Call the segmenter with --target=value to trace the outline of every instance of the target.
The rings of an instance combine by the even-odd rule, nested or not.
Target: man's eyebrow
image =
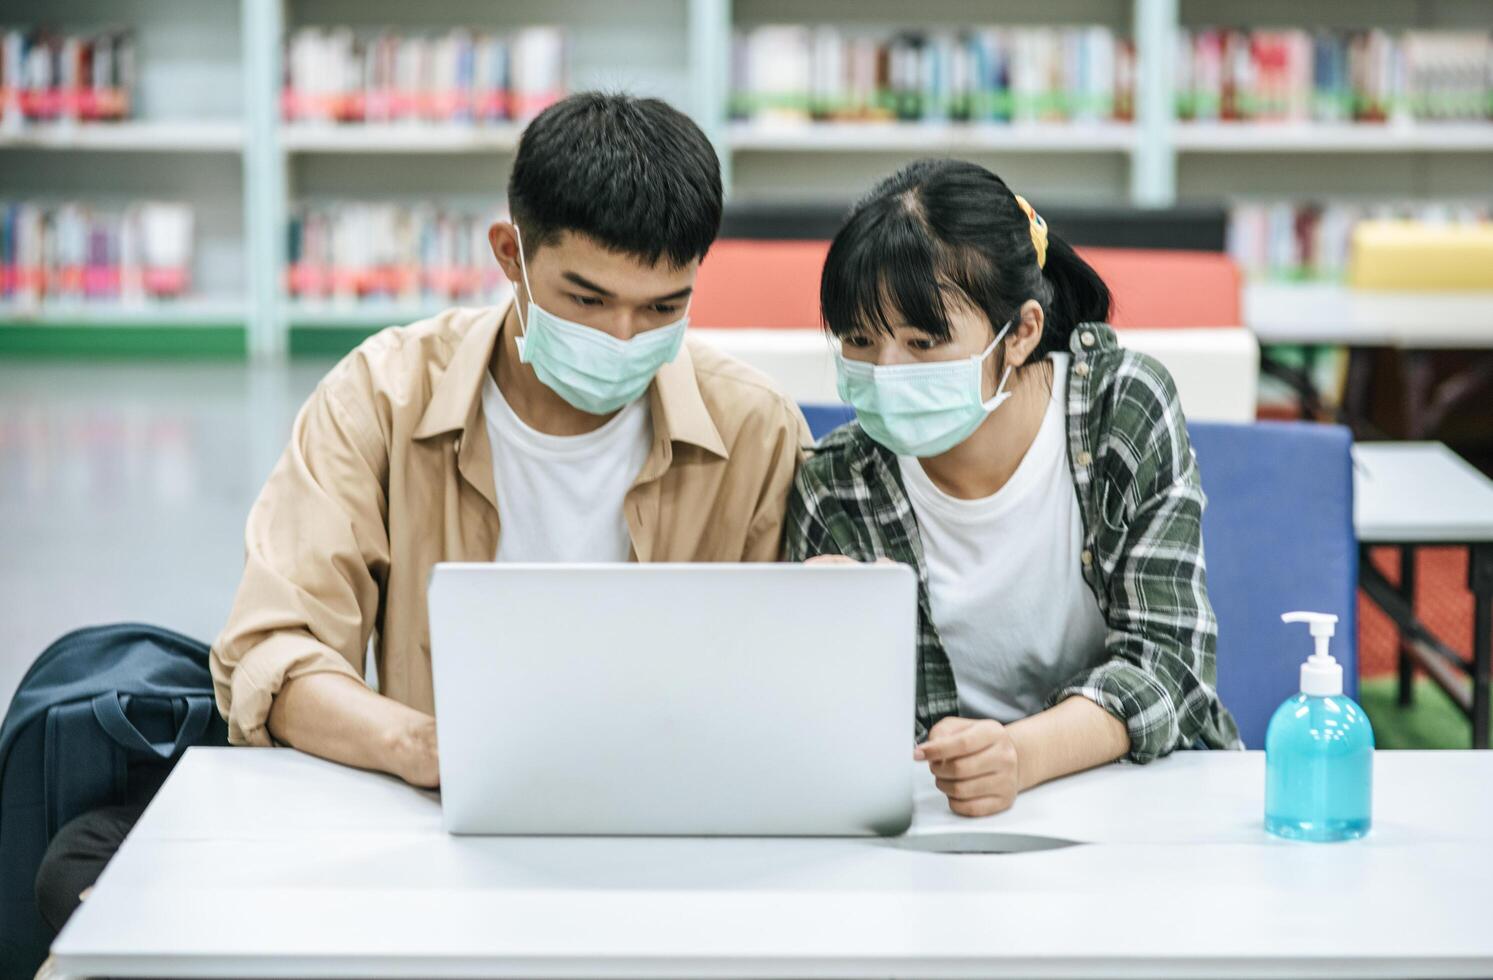
[[[570,271],[566,271],[561,274],[563,278],[581,287],[608,298],[616,298],[614,293],[588,280],[576,273]]]
[[[561,276],[574,284],[607,298],[616,298],[614,293],[588,280],[577,273],[570,271],[564,271]],[[666,295],[658,297],[650,301],[651,305],[685,298],[692,293],[694,287],[690,286]]]

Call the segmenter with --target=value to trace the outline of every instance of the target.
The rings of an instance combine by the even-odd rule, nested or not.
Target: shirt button
[[[1075,366],[1074,373],[1081,378],[1087,378],[1090,373],[1090,369],[1088,363],[1080,363]]]
[[[1087,451],[1081,451],[1076,458],[1077,465],[1081,467],[1088,467],[1092,462],[1092,455]]]
[[[1092,567],[1093,562],[1093,555],[1090,549],[1084,549],[1080,556],[1082,565],[1086,568]]]
[[[1093,347],[1096,342],[1095,334],[1091,331],[1084,331],[1081,335],[1080,339],[1083,346],[1086,347]]]

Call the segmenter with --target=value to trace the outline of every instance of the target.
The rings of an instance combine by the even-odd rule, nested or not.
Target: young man
[[[456,310],[374,336],[332,370],[299,413],[289,444],[248,517],[244,574],[229,621],[213,647],[211,662],[218,703],[236,744],[285,744],[345,764],[388,772],[425,788],[438,782],[426,600],[428,572],[438,561],[774,561],[779,557],[786,499],[808,431],[797,409],[757,373],[682,336],[696,271],[718,231],[722,208],[718,159],[694,123],[662,102],[590,93],[573,96],[543,112],[524,132],[508,186],[512,222],[497,222],[488,233],[495,257],[514,285],[515,301],[503,308]],[[38,897],[45,919],[59,929],[140,814],[137,808],[85,814],[58,834],[37,878]],[[369,637],[374,637],[379,692],[363,682]]]
[[[500,310],[456,310],[372,337],[330,373],[300,412],[288,447],[249,516],[245,573],[229,621],[212,650],[217,699],[235,744],[284,743],[341,763],[392,773],[419,787],[438,784],[426,599],[428,573],[437,561],[777,561],[786,500],[807,430],[797,409],[757,373],[683,337],[698,264],[717,234],[722,209],[718,159],[707,139],[688,118],[658,100],[588,93],[570,97],[536,117],[522,137],[508,188],[512,222],[495,223],[488,233],[494,255],[515,287],[515,302]],[[364,684],[364,651],[374,635],[379,692]]]

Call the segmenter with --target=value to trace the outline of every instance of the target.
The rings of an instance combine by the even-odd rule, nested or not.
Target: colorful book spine
[[[1135,68],[1134,44],[1103,27],[1041,28],[979,28],[921,31],[872,31],[834,26],[766,25],[739,31],[733,37],[731,117],[762,122],[1095,122],[1133,119]]]
[[[45,301],[115,303],[184,297],[190,290],[193,258],[193,213],[189,205],[167,202],[142,202],[115,210],[72,201],[58,204],[12,201],[0,203],[0,300],[27,306]]]
[[[333,202],[303,205],[292,214],[287,231],[288,266],[284,288],[289,297],[311,302],[406,302],[483,303],[505,294],[506,282],[487,242],[487,228],[501,216],[497,211],[375,202]]]
[[[439,35],[407,35],[389,31],[366,37],[347,27],[309,27],[296,30],[286,41],[282,113],[288,122],[380,123],[410,121],[468,125],[529,119],[566,94],[566,35],[558,28],[532,27],[501,34],[456,28]]]
[[[1396,35],[1378,29],[1357,31],[1241,30],[1206,28],[1179,32],[1174,60],[1176,113],[1184,121],[1361,122],[1383,122],[1391,120],[1493,121],[1493,33],[1486,31],[1411,31]]]
[[[29,123],[118,121],[131,117],[136,79],[134,34],[128,30],[82,35],[12,28],[0,30],[0,125],[15,128]]]
[[[1442,225],[1481,223],[1493,220],[1493,201],[1403,201],[1363,202],[1341,201],[1321,202],[1277,201],[1239,203],[1231,208],[1227,236],[1229,253],[1249,279],[1272,281],[1341,281],[1346,274],[1354,226],[1360,221],[1372,219],[1402,219]]]

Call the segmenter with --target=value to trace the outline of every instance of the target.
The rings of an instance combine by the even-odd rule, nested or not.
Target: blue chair
[[[854,408],[845,404],[802,404],[800,406],[813,437],[817,441],[839,426],[855,418]]]
[[[1219,624],[1218,685],[1223,702],[1234,714],[1247,747],[1262,748],[1269,719],[1281,702],[1299,691],[1299,666],[1313,648],[1305,627],[1281,624],[1280,613],[1297,609],[1334,613],[1340,618],[1331,653],[1343,665],[1345,694],[1358,697],[1357,579],[1358,552],[1353,520],[1353,469],[1347,428],[1301,423],[1236,424],[1193,422],[1188,424],[1208,500],[1203,521],[1209,592]]]
[[[1280,614],[1297,608],[1332,613],[1340,617],[1332,652],[1344,668],[1345,693],[1358,696],[1357,601],[1358,552],[1353,523],[1353,480],[1350,433],[1342,427],[1292,423],[1239,424],[1192,422],[1189,427],[1208,500],[1203,526],[1210,595],[1219,623],[1218,684],[1221,698],[1237,719],[1245,744],[1263,749],[1266,726],[1278,704],[1299,691],[1299,665],[1313,649],[1305,628],[1281,624]],[[850,406],[822,404],[801,406],[816,440],[855,415]]]

